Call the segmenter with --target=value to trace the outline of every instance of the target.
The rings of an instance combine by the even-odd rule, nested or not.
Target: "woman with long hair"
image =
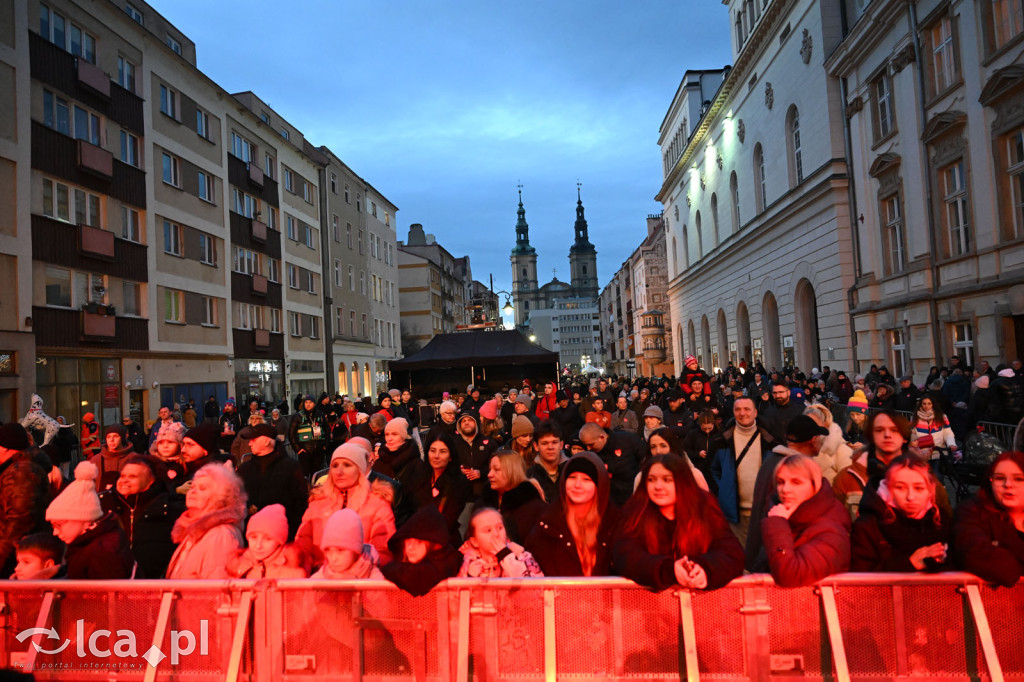
[[[459,467],[455,437],[443,430],[430,431],[424,444],[430,472],[429,486],[421,487],[416,494],[417,507],[432,506],[438,509],[446,524],[453,546],[460,546],[459,519],[471,496],[472,490],[470,483]]]
[[[523,542],[536,523],[546,506],[540,485],[533,479],[527,477],[525,461],[518,453],[510,450],[499,450],[491,456],[487,478],[489,486],[484,492],[476,508],[492,507],[500,511],[504,519],[508,537],[515,542]]]
[[[550,503],[535,527],[529,534],[525,546],[533,555],[547,576],[604,576],[610,573],[612,535],[617,527],[618,509],[609,502],[610,484],[606,466],[596,454],[584,451],[574,456],[567,462],[558,482],[559,497]]]
[[[765,560],[759,559],[758,564],[767,566],[777,585],[785,588],[809,585],[829,575],[846,571],[850,562],[850,516],[843,505],[835,496],[816,462],[804,454],[791,454],[782,459],[775,468],[774,479],[777,503],[771,507],[761,522],[762,544],[765,551]]]
[[[394,515],[390,505],[371,490],[371,485],[367,477],[370,470],[367,450],[356,443],[348,442],[338,447],[332,455],[328,475],[311,492],[308,506],[294,540],[312,560],[312,566],[320,565],[323,561],[321,541],[326,522],[334,512],[343,509],[353,509],[361,519],[365,542],[372,544],[379,554],[381,564],[391,560],[391,554],[387,544],[388,540],[395,531]]]
[[[865,494],[860,505],[860,514],[853,526],[851,542],[851,570],[857,572],[888,572],[937,571],[945,567],[950,529],[950,519],[942,514],[936,504],[937,481],[928,464],[916,457],[904,455],[896,458],[887,468],[884,481],[875,494]]]
[[[647,443],[648,447],[648,457],[660,455],[671,454],[683,456],[697,484],[702,490],[709,491],[710,489],[708,482],[710,478],[710,461],[706,462],[708,470],[707,474],[689,457],[686,442],[680,435],[679,430],[672,427],[661,427],[651,433]],[[699,431],[702,435],[706,434],[703,428]],[[641,479],[637,477],[638,485]]]
[[[929,396],[925,395],[918,402],[913,419],[912,443],[918,448],[923,459],[932,460],[932,465],[936,471],[940,454],[935,448],[947,448],[953,452],[955,457],[960,453],[948,419],[943,412],[941,405],[936,402]]]
[[[987,484],[982,486],[974,497],[958,504],[953,531],[954,560],[957,567],[990,582],[1009,587],[1015,586],[1024,574],[1024,452],[1012,451],[999,454],[989,467]]]
[[[616,573],[656,591],[678,586],[694,589],[716,589],[743,573],[745,556],[743,548],[732,532],[714,497],[699,488],[684,457],[673,454],[655,456],[648,460],[641,475],[641,484],[623,509],[623,521],[618,538],[613,548],[613,566]]]

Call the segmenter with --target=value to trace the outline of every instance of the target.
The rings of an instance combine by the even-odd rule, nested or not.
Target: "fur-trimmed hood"
[[[172,541],[179,544],[188,539],[197,541],[210,530],[221,525],[234,525],[241,528],[241,523],[244,517],[244,511],[230,508],[223,508],[204,513],[197,513],[190,509],[186,510],[177,520],[171,532]]]

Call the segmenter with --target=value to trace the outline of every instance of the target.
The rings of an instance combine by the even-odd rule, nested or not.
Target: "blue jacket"
[[[717,486],[719,504],[726,518],[732,523],[739,523],[739,500],[736,467],[736,458],[739,454],[734,450],[733,439],[734,428],[728,428],[713,442],[712,449],[711,475]],[[760,446],[763,460],[771,451],[775,444],[775,440],[767,429],[759,425],[761,441]]]

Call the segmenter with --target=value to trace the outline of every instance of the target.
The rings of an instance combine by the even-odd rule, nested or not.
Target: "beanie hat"
[[[218,451],[217,442],[220,435],[220,428],[218,424],[212,423],[205,423],[196,426],[188,430],[184,437],[192,440],[209,454],[217,454]]]
[[[99,474],[97,466],[87,461],[83,461],[75,468],[75,479],[48,506],[45,513],[45,520],[50,521],[74,521],[93,522],[98,520],[104,516],[96,490],[96,480]]]
[[[496,419],[497,415],[497,403],[493,400],[487,400],[480,408],[479,413],[482,418],[490,420]]]
[[[282,504],[271,504],[256,512],[248,521],[246,533],[261,532],[278,541],[279,544],[284,544],[288,537],[288,524],[285,509]]]
[[[92,412],[88,412],[83,415],[83,422],[90,422],[95,421],[95,416]]]
[[[868,406],[866,396],[862,390],[856,390],[848,402],[847,408],[848,412],[853,413],[867,414]]]
[[[998,374],[999,377],[1008,378],[1012,378],[1016,375],[1012,368],[1006,368],[999,371]]]
[[[27,450],[30,446],[27,431],[20,423],[14,422],[10,422],[0,426],[0,446],[12,450]]]
[[[805,393],[803,389],[798,387],[790,388],[790,394],[791,400],[798,402],[804,402],[806,398]]]
[[[444,400],[439,407],[439,412],[456,412],[457,408],[456,404],[452,401],[448,400]]]
[[[388,394],[391,396],[393,400],[399,400],[401,397],[401,392],[398,388],[393,388],[388,391]]]
[[[691,354],[686,356],[685,357],[684,362],[684,366],[688,366],[692,363],[696,364],[698,362],[695,356]]]
[[[408,427],[408,421],[402,417],[396,417],[387,423],[384,430],[385,434],[392,433],[396,433],[402,436],[402,438],[406,440],[410,438]]]
[[[325,523],[320,544],[321,550],[333,547],[362,553],[364,546],[364,533],[361,520],[356,512],[351,509],[343,509],[334,512]]]
[[[560,402],[563,400],[570,400],[571,398],[570,394],[564,390],[560,390],[556,392],[556,401]]]
[[[119,424],[114,424],[107,427],[104,432],[104,436],[114,433],[118,434],[124,443],[127,439],[127,429],[123,425]]]
[[[977,388],[981,389],[985,389],[989,388],[990,380],[988,375],[983,374],[976,379],[974,383]]]
[[[253,434],[253,438],[258,437],[266,437],[276,440],[277,434],[276,429],[272,426],[266,423],[261,423],[254,426],[249,427]]]
[[[563,470],[562,476],[567,480],[570,475],[577,472],[582,473],[588,477],[596,484],[600,483],[599,474],[597,467],[591,459],[581,455],[584,453],[579,453],[568,460]],[[608,472],[604,472],[606,479]]]
[[[336,459],[346,459],[354,463],[365,476],[369,469],[368,462],[368,453],[364,448],[357,444],[346,442],[334,450],[331,459],[331,463]]]
[[[528,410],[532,406],[532,401],[529,395],[523,393],[518,395],[516,399],[516,403],[521,403],[525,405]]]
[[[786,441],[794,443],[801,443],[808,442],[816,436],[824,436],[829,434],[829,430],[822,427],[812,418],[806,415],[798,415],[791,420],[786,429]]]
[[[649,405],[645,410],[643,414],[644,418],[649,417],[655,417],[663,421],[664,415],[662,409],[656,405]]]
[[[372,444],[369,439],[361,436],[353,436],[346,441],[346,443],[356,445],[364,449],[368,457],[372,454],[374,449]]]
[[[522,415],[516,415],[513,419],[511,431],[512,439],[525,435],[532,435],[534,432],[534,425],[530,419]]]
[[[179,422],[172,422],[169,424],[163,424],[159,428],[155,442],[168,441],[172,441],[181,444],[185,435],[185,428],[183,423]]]

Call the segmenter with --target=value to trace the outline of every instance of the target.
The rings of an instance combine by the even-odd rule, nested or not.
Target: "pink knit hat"
[[[496,401],[492,399],[485,402],[480,406],[479,413],[482,418],[492,420],[496,419],[498,407]]]
[[[287,541],[288,533],[288,524],[284,507],[280,504],[271,504],[260,510],[249,519],[246,534],[257,532],[261,532],[283,544]]]
[[[357,513],[350,509],[343,509],[335,512],[330,516],[325,524],[320,544],[321,549],[326,549],[332,547],[351,550],[357,552],[362,552],[364,545],[364,534],[361,521]]]

